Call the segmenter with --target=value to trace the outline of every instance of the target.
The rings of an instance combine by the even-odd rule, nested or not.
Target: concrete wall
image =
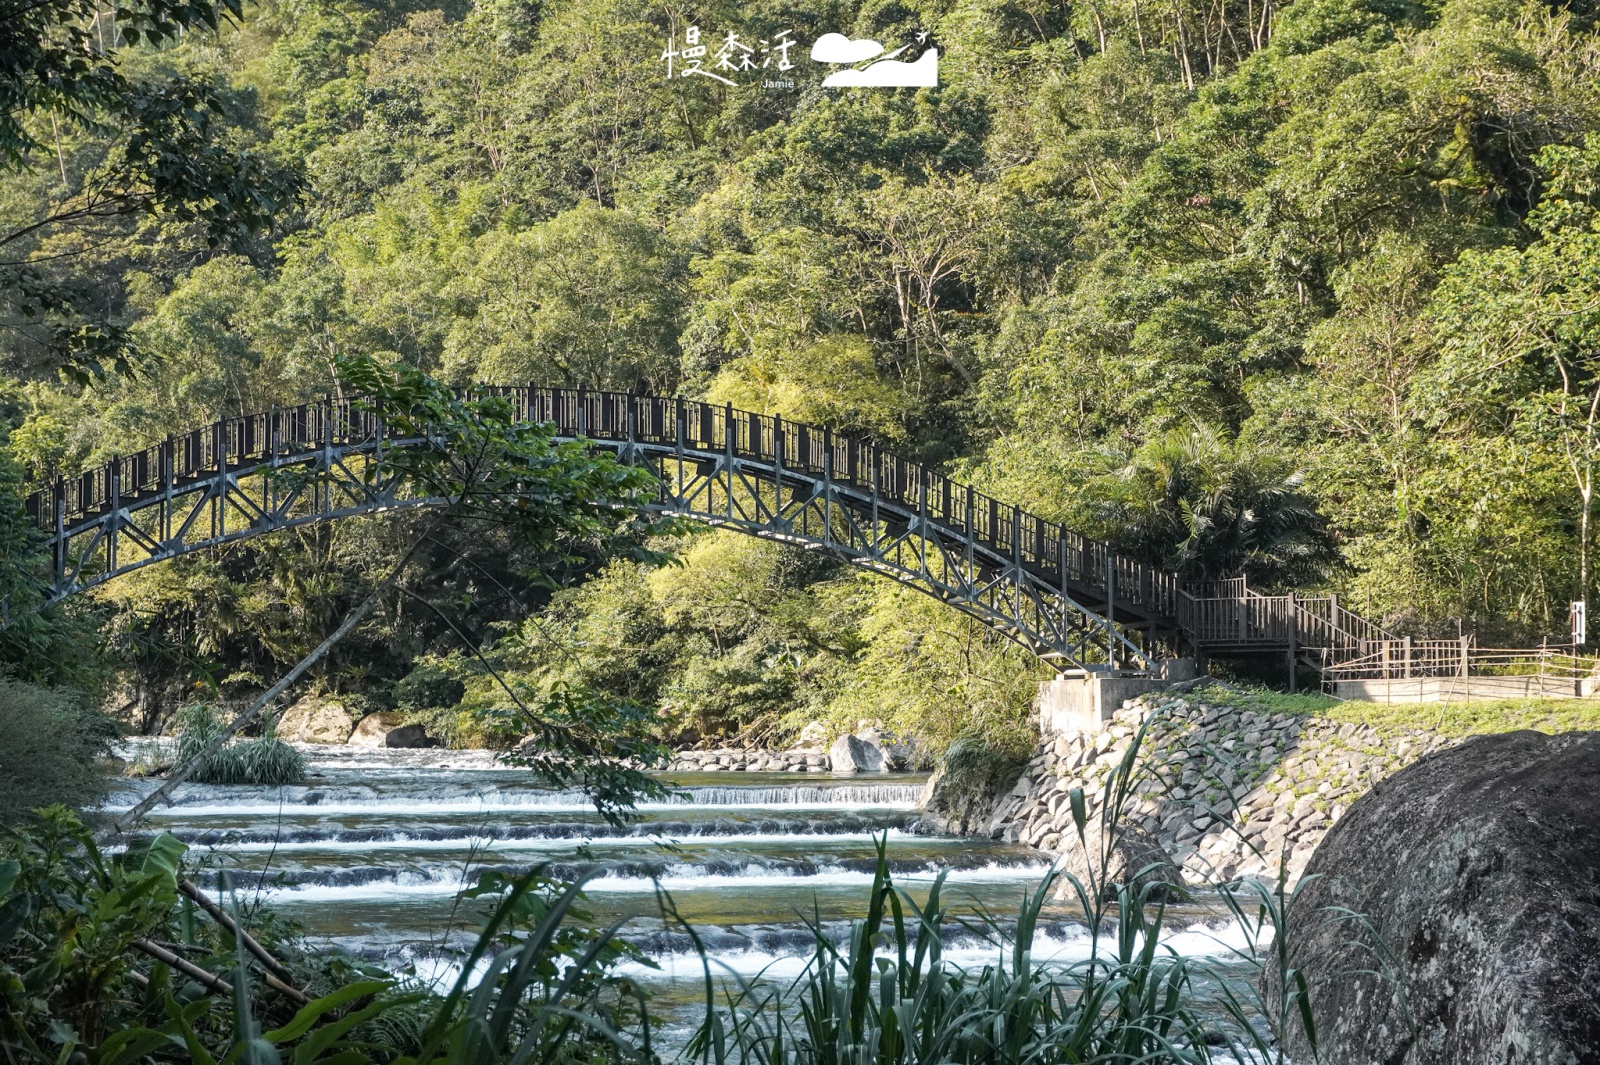
[[[1058,677],[1041,685],[1036,703],[1042,736],[1091,734],[1099,732],[1125,702],[1177,682],[1195,678],[1198,674],[1194,659],[1162,660],[1160,677],[1123,675],[1110,672]]]
[[[1527,697],[1589,697],[1596,694],[1597,686],[1594,678],[1565,678],[1530,676],[1471,676],[1457,677],[1339,681],[1334,684],[1334,694],[1338,699],[1390,703],[1422,703]]]

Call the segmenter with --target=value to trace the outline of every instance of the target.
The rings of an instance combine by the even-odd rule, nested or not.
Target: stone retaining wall
[[[683,750],[674,753],[670,769],[678,771],[730,772],[805,772],[824,773],[833,772],[828,751],[811,749],[799,749],[777,752],[754,749],[725,749],[710,750]]]
[[[1108,775],[1120,764],[1139,727],[1151,721],[1136,764],[1136,786],[1124,816],[1150,833],[1182,869],[1186,880],[1196,884],[1249,876],[1275,877],[1283,859],[1291,882],[1298,879],[1321,837],[1357,797],[1381,779],[1426,754],[1455,742],[1423,730],[1381,735],[1370,726],[1250,709],[1248,697],[1239,697],[1243,707],[1207,703],[1204,689],[1183,694],[1153,693],[1126,702],[1103,731],[1093,735],[1051,737],[1042,744],[1012,791],[1002,798],[987,825],[989,835],[1059,853],[1077,845],[1068,796],[1072,787],[1082,787],[1096,817]]]

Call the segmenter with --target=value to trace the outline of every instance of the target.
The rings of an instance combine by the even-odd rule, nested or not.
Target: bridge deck
[[[555,425],[558,434],[613,451],[625,462],[652,467],[660,483],[655,509],[834,551],[848,560],[917,586],[996,626],[1063,668],[1081,668],[1090,635],[1101,632],[1109,657],[1149,662],[1156,642],[1184,633],[1201,650],[1285,639],[1313,630],[1341,643],[1355,615],[1311,605],[1318,601],[1256,596],[1240,586],[1209,597],[1186,594],[1176,575],[1120,554],[1112,548],[863,441],[778,417],[680,398],[530,386],[492,386],[478,391],[503,398],[521,420]],[[153,562],[281,528],[429,501],[405,498],[349,468],[390,448],[426,444],[399,439],[360,401],[330,400],[216,422],[64,479],[28,497],[28,512],[50,538],[55,598]],[[314,468],[322,486],[281,493],[262,473],[298,464]]]

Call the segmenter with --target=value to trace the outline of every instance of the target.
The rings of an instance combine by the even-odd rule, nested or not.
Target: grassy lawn
[[[1262,689],[1234,691],[1214,687],[1195,694],[1198,701],[1233,706],[1272,714],[1285,713],[1317,716],[1336,721],[1368,724],[1380,732],[1425,728],[1451,737],[1531,729],[1547,733],[1580,730],[1600,730],[1600,699],[1548,699],[1520,698],[1440,703],[1384,704],[1355,701],[1342,702],[1321,694],[1289,694]]]

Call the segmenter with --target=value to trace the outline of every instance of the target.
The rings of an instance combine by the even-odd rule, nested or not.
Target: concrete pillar
[[[1100,731],[1125,701],[1176,682],[1191,679],[1198,675],[1193,659],[1171,659],[1162,661],[1160,676],[1118,676],[1112,673],[1091,673],[1084,675],[1062,676],[1041,685],[1036,702],[1042,736],[1087,734]]]

